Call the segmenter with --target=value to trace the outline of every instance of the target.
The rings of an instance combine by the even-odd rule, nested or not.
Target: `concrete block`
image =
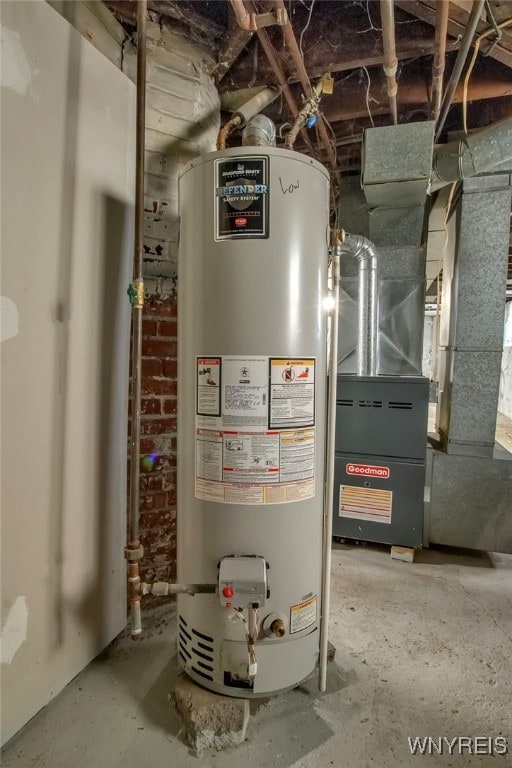
[[[397,546],[391,546],[391,559],[399,560],[412,563],[414,559],[415,550],[412,548]]]
[[[217,694],[201,688],[193,682],[187,679],[183,679],[177,683],[169,697],[181,719],[186,732],[188,742],[190,746],[197,754],[201,754],[203,750],[210,748],[220,749],[241,744],[244,740],[249,719],[249,703],[248,699],[233,698]]]

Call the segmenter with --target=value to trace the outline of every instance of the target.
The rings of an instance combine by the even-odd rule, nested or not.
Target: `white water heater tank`
[[[247,146],[209,154],[190,163],[179,179],[181,226],[178,278],[178,509],[177,522],[179,583],[216,583],[216,594],[178,595],[178,652],[180,664],[191,678],[208,689],[233,696],[264,696],[296,685],[314,671],[319,655],[326,407],[326,313],[322,305],[327,293],[329,176],[323,165],[299,153],[275,148]]]

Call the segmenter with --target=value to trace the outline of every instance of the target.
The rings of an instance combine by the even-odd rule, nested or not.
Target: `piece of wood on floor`
[[[399,546],[391,546],[391,558],[394,559],[412,563],[414,561],[415,549],[411,548]]]

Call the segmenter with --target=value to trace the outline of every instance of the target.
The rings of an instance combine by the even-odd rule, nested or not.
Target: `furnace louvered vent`
[[[338,404],[342,406],[351,407],[354,405],[354,401],[350,399],[343,399],[338,401]]]
[[[412,410],[413,406],[412,402],[394,401],[389,401],[389,408],[408,410]]]
[[[371,400],[359,400],[359,407],[368,408],[382,408],[383,403],[381,402],[383,401]]]
[[[193,628],[189,629],[185,620],[180,614],[179,619],[179,629],[178,646],[179,654],[184,664],[189,665],[194,672],[204,678],[211,681],[213,680],[214,662],[214,640],[209,636]]]

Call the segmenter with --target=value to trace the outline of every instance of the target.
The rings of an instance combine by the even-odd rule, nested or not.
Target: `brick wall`
[[[142,576],[146,581],[175,579],[176,541],[176,421],[177,399],[177,303],[175,293],[166,298],[151,296],[146,297],[143,319],[143,336],[141,422],[141,445],[140,520],[141,540],[145,549],[145,556],[141,566]]]
[[[178,200],[178,175],[190,159],[214,148],[219,125],[219,103],[217,91],[205,70],[212,65],[204,50],[150,23],[149,30],[147,81],[145,207],[144,239],[145,305],[143,320],[142,370],[141,481],[140,534],[146,553],[140,567],[143,580],[174,580],[176,576],[176,477],[177,345],[177,258],[179,239]],[[124,64],[128,71],[134,68],[134,53],[126,46]]]

